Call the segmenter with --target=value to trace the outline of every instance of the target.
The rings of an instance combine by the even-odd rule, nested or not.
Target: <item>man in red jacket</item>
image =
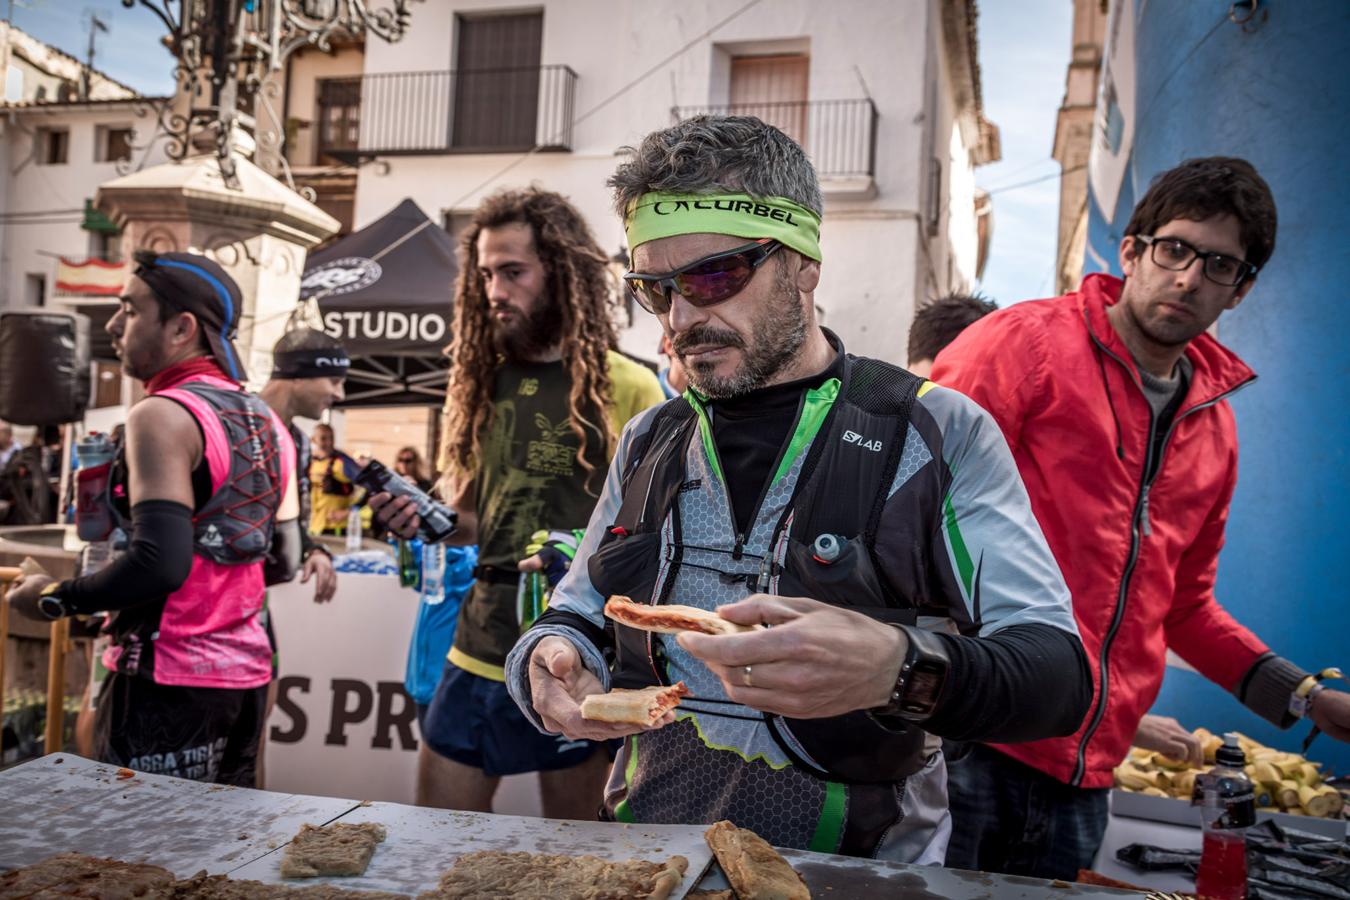
[[[1274,248],[1277,213],[1268,187],[1248,162],[1230,157],[1190,160],[1158,177],[1133,212],[1118,253],[1125,279],[1090,274],[1075,294],[1011,306],[971,325],[937,358],[931,377],[972,397],[995,418],[1009,443],[1038,519],[1066,579],[1094,678],[1094,700],[1086,720],[1074,735],[1014,745],[979,745],[948,769],[953,827],[947,862],[951,867],[1071,879],[1091,865],[1105,829],[1113,774],[1159,690],[1168,647],[1265,719],[1286,728],[1305,715],[1333,738],[1350,741],[1350,694],[1324,689],[1318,679],[1274,653],[1221,607],[1214,597],[1215,574],[1237,470],[1237,429],[1226,398],[1255,380],[1252,371],[1205,330],[1244,299]]]

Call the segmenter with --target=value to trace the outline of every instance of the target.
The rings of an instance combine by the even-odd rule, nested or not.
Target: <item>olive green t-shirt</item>
[[[576,457],[581,441],[571,427],[568,403],[571,380],[563,363],[507,363],[495,372],[492,400],[493,410],[481,442],[481,460],[475,480],[480,565],[513,572],[534,531],[584,529],[604,483],[609,463],[599,427],[609,426],[616,436],[632,416],[665,399],[653,372],[612,351],[607,358],[613,393],[604,420],[588,414],[598,427],[588,428],[585,457],[594,469],[588,471]],[[505,657],[519,636],[516,584],[491,583],[480,578],[463,602],[449,661],[475,674],[501,682]]]

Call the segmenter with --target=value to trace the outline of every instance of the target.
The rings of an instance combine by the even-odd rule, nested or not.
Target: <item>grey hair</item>
[[[621,164],[606,184],[613,189],[615,210],[622,220],[632,202],[649,192],[708,194],[720,192],[743,193],[758,197],[781,196],[822,215],[823,201],[816,171],[802,148],[780,130],[752,116],[696,116],[665,129],[648,134],[637,148],[625,147],[632,157]]]

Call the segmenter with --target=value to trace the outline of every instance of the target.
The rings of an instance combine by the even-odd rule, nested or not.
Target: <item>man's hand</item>
[[[1350,693],[1329,688],[1317,694],[1313,700],[1309,716],[1322,732],[1338,741],[1350,743]]]
[[[794,718],[830,717],[888,704],[908,644],[902,631],[861,614],[809,599],[756,594],[746,600],[717,609],[721,617],[745,626],[762,622],[775,628],[731,635],[705,635],[686,631],[677,637],[678,644],[705,663],[721,680],[730,699],[755,709]]]
[[[1168,758],[1188,762],[1192,768],[1203,768],[1205,764],[1202,742],[1173,718],[1153,715],[1145,715],[1140,722],[1133,742],[1135,746],[1162,754]]]
[[[315,587],[314,602],[320,604],[330,602],[335,594],[337,583],[337,578],[331,558],[325,553],[314,549],[304,563],[300,580],[302,584],[309,582],[311,578],[315,578]]]
[[[649,727],[620,723],[608,723],[585,720],[581,717],[580,703],[586,696],[604,693],[603,684],[583,664],[575,647],[566,639],[556,636],[542,638],[531,654],[529,665],[532,704],[547,731],[562,734],[570,740],[604,740],[623,737],[660,727],[674,721],[674,712],[668,712],[658,724]]]
[[[42,622],[50,621],[39,609],[37,603],[42,590],[57,580],[47,575],[41,574],[27,575],[9,591],[8,599],[12,609],[17,613],[27,618]]]
[[[403,496],[396,497],[387,492],[381,492],[370,497],[368,504],[376,521],[400,538],[407,540],[416,537],[420,519],[416,511],[415,504],[411,497]]]

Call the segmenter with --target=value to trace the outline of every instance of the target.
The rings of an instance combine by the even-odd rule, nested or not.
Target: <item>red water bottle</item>
[[[1245,847],[1245,829],[1255,823],[1255,797],[1252,783],[1245,773],[1246,760],[1236,733],[1226,733],[1223,745],[1216,750],[1216,766],[1196,778],[1192,804],[1201,807],[1203,838],[1202,856],[1196,880],[1197,895],[1205,900],[1245,900],[1247,879]]]

